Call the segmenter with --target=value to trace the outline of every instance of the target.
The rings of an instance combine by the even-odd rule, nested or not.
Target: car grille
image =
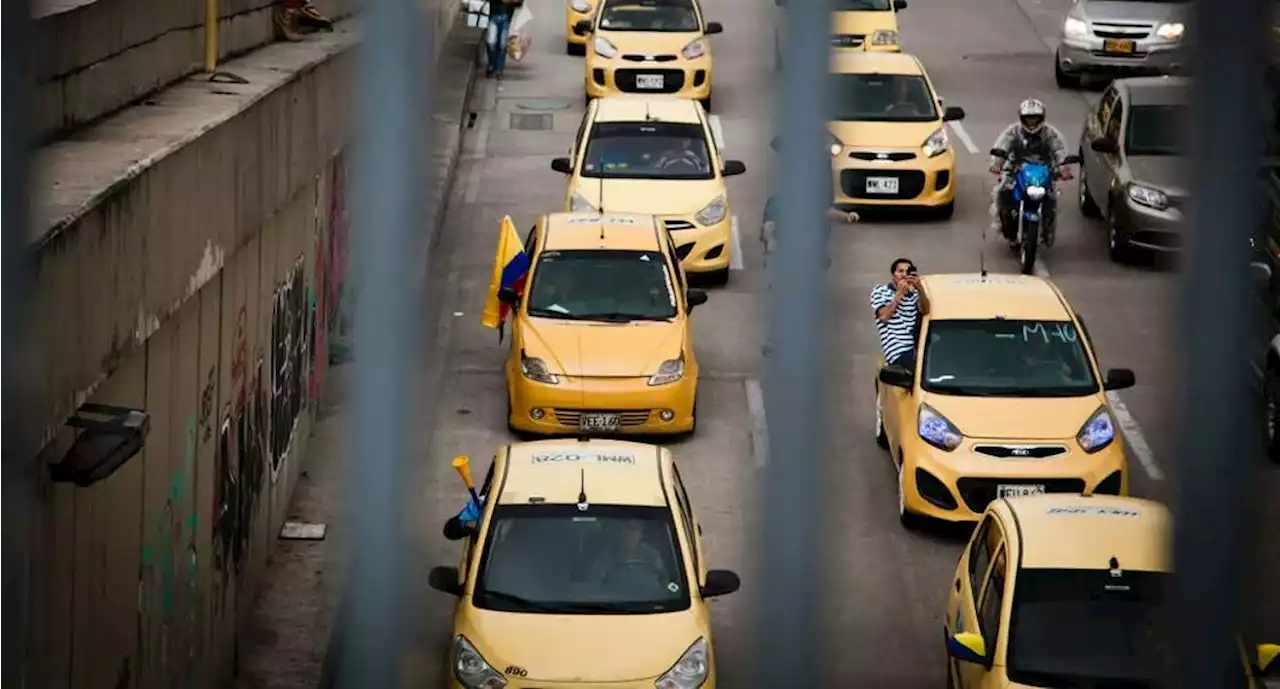
[[[1061,445],[1001,445],[983,444],[974,446],[974,452],[992,457],[1003,459],[1046,459],[1068,454],[1068,447]]]
[[[837,34],[830,37],[830,45],[833,47],[838,47],[855,48],[860,47],[865,43],[866,35],[855,35]]]
[[[1108,39],[1123,39],[1140,40],[1148,37],[1154,29],[1154,25],[1117,22],[1094,22],[1093,27],[1095,36]]]
[[[972,512],[981,513],[996,497],[999,485],[1044,485],[1046,493],[1083,493],[1086,483],[1081,479],[1001,479],[964,477],[958,480],[956,484],[961,497]]]
[[[867,199],[904,200],[918,197],[924,189],[925,181],[925,174],[920,171],[887,170],[883,171],[843,170],[840,177],[841,187],[844,194],[852,198]],[[898,194],[866,194],[866,180],[869,176],[880,177],[896,177],[899,181]]]
[[[657,55],[631,54],[624,54],[621,59],[634,62],[643,62],[649,60],[657,62],[669,62],[677,60],[678,56],[673,54]]]
[[[902,161],[911,160],[916,158],[916,154],[911,152],[885,152],[863,151],[854,151],[849,154],[849,158],[867,161]]]
[[[696,227],[694,223],[684,220],[668,219],[664,219],[663,224],[668,231],[678,231],[695,229]]]
[[[615,82],[620,90],[627,92],[660,93],[676,93],[684,86],[684,71],[674,69],[618,69],[615,73]],[[647,89],[641,90],[636,88],[637,76],[642,74],[649,75],[661,74],[664,79],[663,89]]]
[[[592,409],[588,410],[576,409],[562,409],[556,408],[554,412],[558,423],[567,426],[580,426],[581,418],[584,411],[588,413],[603,413],[618,414],[621,427],[631,427],[643,425],[647,422],[651,414],[651,410],[606,410]]]

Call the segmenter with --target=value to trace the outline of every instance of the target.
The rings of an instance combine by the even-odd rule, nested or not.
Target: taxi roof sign
[[[583,463],[587,462],[605,465],[626,466],[635,466],[637,462],[635,454],[627,451],[543,451],[530,454],[530,463],[534,465],[550,464]]]

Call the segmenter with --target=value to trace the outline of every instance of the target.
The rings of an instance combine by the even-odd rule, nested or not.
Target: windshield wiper
[[[655,316],[646,314],[642,314],[621,312],[613,312],[609,313],[587,314],[578,316],[579,319],[620,323],[625,323],[638,320],[647,321],[669,321],[670,317]]]
[[[529,612],[550,612],[554,610],[551,606],[526,599],[517,595],[501,591],[485,590],[482,593],[485,599],[492,599],[504,602],[518,607],[520,611]]]
[[[1010,396],[1018,394],[1019,391],[1013,388],[976,387],[954,386],[927,385],[926,390],[938,394],[960,396],[987,397]]]
[[[545,309],[529,309],[529,316],[548,318],[571,320],[578,320],[583,317],[568,313]]]

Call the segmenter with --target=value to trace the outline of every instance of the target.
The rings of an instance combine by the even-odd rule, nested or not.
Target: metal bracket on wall
[[[85,402],[65,424],[80,431],[60,462],[50,465],[50,479],[57,483],[72,483],[79,487],[88,487],[108,477],[143,449],[149,431],[150,415],[142,410]]]

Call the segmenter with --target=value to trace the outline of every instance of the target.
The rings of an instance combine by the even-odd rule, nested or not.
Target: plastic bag
[[[489,26],[490,12],[490,3],[486,0],[462,0],[462,10],[465,14],[468,27],[485,29]]]
[[[508,57],[512,60],[519,62],[528,53],[531,43],[531,32],[533,15],[526,4],[518,7],[513,14],[507,43]]]

